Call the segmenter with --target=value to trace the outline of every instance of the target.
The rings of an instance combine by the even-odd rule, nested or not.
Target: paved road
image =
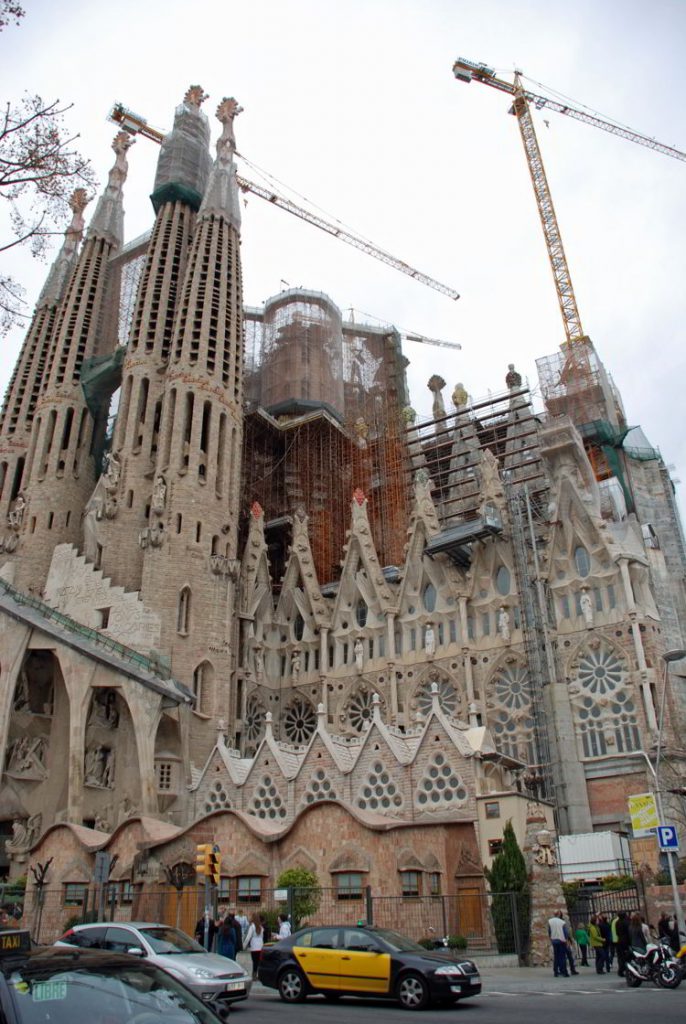
[[[387,1024],[413,1019],[419,1024],[443,1024],[450,1020],[460,1024],[528,1024],[535,1018],[558,1024],[596,1024],[619,1024],[646,1019],[653,1022],[686,1020],[686,982],[676,991],[660,990],[649,984],[631,991],[616,975],[597,976],[593,970],[581,972],[578,977],[555,979],[545,968],[484,971],[484,990],[481,995],[451,1008],[433,1008],[412,1016],[394,1003],[346,997],[336,1004],[328,1004],[320,997],[310,997],[304,1004],[288,1005],[282,1002],[275,991],[256,985],[248,1002],[234,1005],[232,1018],[235,1024],[249,1024],[257,1018],[261,1024]]]

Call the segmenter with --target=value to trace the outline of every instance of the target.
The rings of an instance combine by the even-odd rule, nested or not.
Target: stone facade
[[[558,413],[549,401],[545,417],[533,414],[531,394],[512,365],[502,394],[477,403],[457,384],[447,413],[442,376],[430,376],[435,419],[421,425],[408,407],[397,333],[345,323],[327,296],[293,288],[257,311],[243,309],[240,255],[240,208],[234,161],[236,100],[224,99],[217,110],[221,131],[213,164],[200,88],[185,96],[162,147],[153,196],[155,219],[149,243],[137,243],[138,288],[128,308],[118,300],[123,258],[122,196],[129,139],[116,137],[116,162],[80,249],[82,201],[35,313],[0,422],[1,512],[8,518],[0,565],[0,746],[6,869],[20,874],[31,850],[53,855],[54,832],[37,848],[41,833],[58,824],[89,850],[95,833],[119,845],[117,829],[135,812],[196,837],[224,829],[230,857],[261,859],[270,878],[293,855],[292,838],[320,821],[368,850],[370,877],[387,878],[393,835],[417,828],[416,860],[428,866],[429,845],[457,833],[474,866],[490,862],[508,817],[524,842],[526,800],[535,798],[562,832],[624,827],[627,795],[649,788],[643,756],[653,750],[665,684],[664,750],[674,763],[686,690],[663,672],[662,654],[684,636],[684,543],[662,460],[613,450],[618,477],[598,472],[585,423]],[[106,433],[109,391],[122,390],[113,432]],[[259,327],[265,342],[260,355],[243,344]],[[439,872],[457,875],[447,840]],[[313,857],[318,871],[332,872],[327,850]],[[616,409],[606,412],[616,434],[621,423]],[[182,848],[165,852],[168,868]]]

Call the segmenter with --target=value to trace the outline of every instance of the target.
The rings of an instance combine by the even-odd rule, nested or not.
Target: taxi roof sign
[[[31,949],[31,938],[29,930],[25,929],[9,929],[5,930],[0,930],[0,958],[16,955],[20,953],[29,952]]]

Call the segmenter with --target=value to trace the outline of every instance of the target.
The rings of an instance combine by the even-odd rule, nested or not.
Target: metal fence
[[[222,906],[247,915],[257,912],[263,915],[271,928],[275,927],[277,913],[287,913],[295,927],[305,924],[369,924],[394,929],[418,941],[443,943],[475,953],[523,954],[525,941],[517,912],[517,897],[513,894],[487,894],[476,892],[420,897],[388,896],[374,893],[368,885],[352,892],[326,887],[311,889],[267,889],[246,899],[237,898],[235,893],[213,892],[212,911]],[[161,922],[178,927],[192,936],[205,910],[205,891],[203,887],[192,885],[177,889],[169,885],[144,889],[114,883],[103,886],[67,886],[30,891],[23,902],[23,925],[31,930],[35,941],[51,943],[73,924],[99,920],[114,921],[141,920]],[[17,900],[17,914],[22,908]]]

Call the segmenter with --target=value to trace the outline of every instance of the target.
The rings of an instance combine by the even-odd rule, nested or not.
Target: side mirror
[[[141,957],[145,957],[145,951],[140,947],[129,947],[126,952],[129,954]]]

